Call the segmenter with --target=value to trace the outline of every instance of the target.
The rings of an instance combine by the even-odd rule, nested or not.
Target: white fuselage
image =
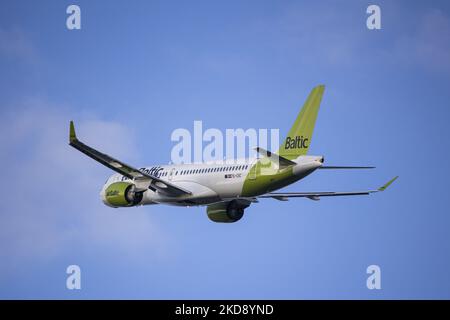
[[[254,166],[258,159],[254,158],[237,160],[232,163],[210,163],[167,165],[159,165],[141,168],[140,170],[158,178],[169,182],[190,191],[191,194],[177,197],[169,196],[155,190],[148,189],[144,193],[140,205],[156,204],[161,203],[182,206],[186,206],[205,205],[222,201],[239,198],[242,192],[244,183],[246,179],[252,179],[252,171],[254,171]],[[298,164],[294,167],[293,174],[300,179],[316,169],[321,166],[322,162],[318,161],[323,157],[309,156],[301,156],[296,161]],[[123,181],[132,181],[120,174],[113,174],[106,182],[101,191],[101,198],[106,205],[109,205],[105,198],[105,191],[107,187],[113,183]]]

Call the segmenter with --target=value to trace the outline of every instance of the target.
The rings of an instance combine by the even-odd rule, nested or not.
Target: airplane
[[[157,204],[164,204],[178,206],[206,206],[207,217],[214,222],[229,223],[237,222],[243,217],[245,209],[260,199],[268,198],[284,201],[294,198],[307,198],[313,200],[318,200],[323,197],[367,195],[383,191],[396,180],[396,176],[378,189],[362,191],[338,192],[274,192],[304,178],[319,169],[370,169],[375,167],[363,166],[324,166],[324,156],[307,155],[325,86],[320,84],[312,90],[277,153],[256,147],[257,157],[236,160],[231,164],[226,161],[222,163],[209,163],[175,164],[136,168],[90,147],[77,139],[73,121],[70,121],[69,138],[69,145],[116,172],[108,178],[100,193],[101,198],[105,205],[115,208]]]

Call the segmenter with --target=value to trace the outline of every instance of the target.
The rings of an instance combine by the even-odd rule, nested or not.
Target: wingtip
[[[320,84],[318,85],[313,89],[321,90],[324,90],[325,88],[325,84]]]
[[[399,176],[396,176],[393,178],[381,187],[377,189],[379,190],[377,191],[383,191],[387,189]]]
[[[70,121],[70,125],[69,138],[69,142],[72,142],[77,140],[76,133],[75,134],[75,129],[73,121]]]

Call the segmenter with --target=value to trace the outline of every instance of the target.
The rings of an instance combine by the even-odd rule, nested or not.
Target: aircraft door
[[[177,168],[172,168],[169,172],[168,176],[168,180],[171,181],[173,177],[174,173],[176,169]]]

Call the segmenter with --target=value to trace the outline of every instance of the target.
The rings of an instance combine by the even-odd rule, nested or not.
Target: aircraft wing
[[[186,194],[192,194],[189,191],[142,171],[135,168],[106,154],[100,152],[86,145],[77,139],[73,122],[72,120],[70,123],[70,128],[69,145],[80,151],[89,157],[97,161],[111,169],[134,181],[138,190],[142,191],[148,188],[155,190],[155,189],[170,195],[176,196]]]
[[[375,190],[360,191],[340,192],[298,192],[276,193],[268,193],[257,197],[260,198],[273,198],[282,201],[286,201],[290,198],[296,198],[303,197],[308,198],[312,200],[320,200],[321,197],[340,196],[368,195],[372,193],[383,191],[398,178],[398,175],[379,188]]]

